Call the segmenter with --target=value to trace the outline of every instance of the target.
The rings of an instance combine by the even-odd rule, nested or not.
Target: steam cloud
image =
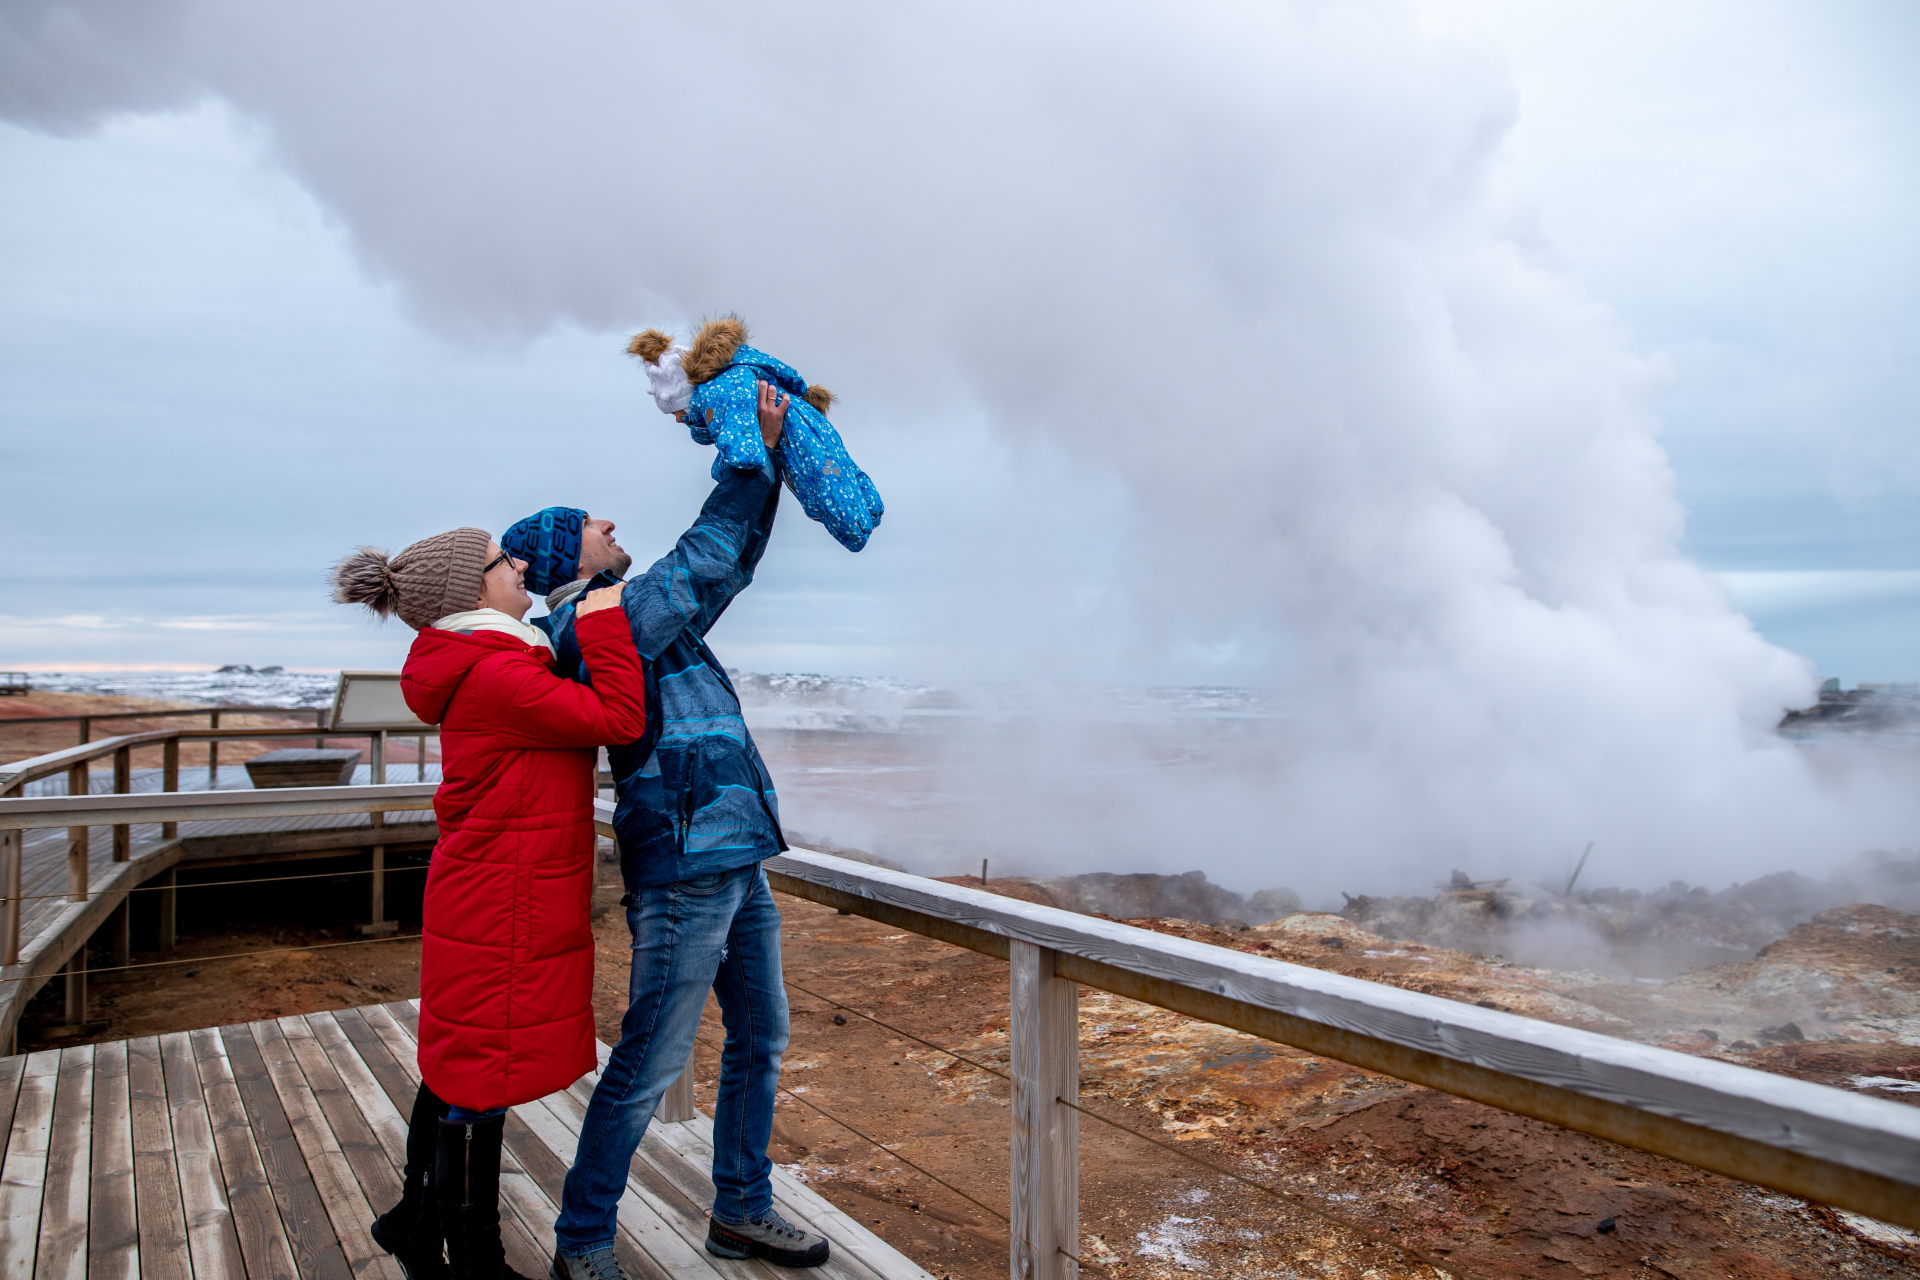
[[[43,130],[80,132],[116,112],[172,110],[221,99],[263,127],[279,160],[345,223],[369,272],[394,281],[423,323],[483,342],[527,336],[564,321],[607,332],[738,308],[798,366],[847,391],[853,444],[977,413],[992,451],[971,515],[940,530],[950,585],[922,620],[977,677],[1248,681],[1286,689],[1308,729],[1290,752],[1109,793],[1076,778],[1086,741],[1066,729],[1030,742],[977,798],[1008,842],[1055,871],[1206,868],[1231,884],[1392,889],[1460,861],[1484,875],[1558,869],[1590,838],[1603,844],[1616,882],[1737,878],[1906,841],[1914,808],[1868,772],[1823,781],[1769,732],[1784,708],[1813,700],[1808,664],[1765,643],[1677,546],[1683,519],[1656,432],[1661,370],[1637,355],[1609,311],[1541,261],[1527,215],[1493,190],[1489,169],[1516,107],[1496,51],[1425,27],[1403,3],[1039,5],[450,3],[265,6],[218,0],[84,5],[20,1],[0,16],[0,114]]]

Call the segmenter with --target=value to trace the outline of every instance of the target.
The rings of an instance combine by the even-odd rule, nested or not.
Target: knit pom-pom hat
[[[378,548],[362,546],[333,567],[332,580],[336,602],[363,605],[382,618],[397,614],[406,625],[417,631],[448,615],[474,609],[481,593],[482,573],[492,539],[488,531],[466,526],[415,542],[393,557]]]

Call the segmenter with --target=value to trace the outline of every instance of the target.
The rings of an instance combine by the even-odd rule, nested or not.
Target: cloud
[[[1812,699],[1809,664],[1764,642],[1678,546],[1684,523],[1655,410],[1669,372],[1545,253],[1531,215],[1493,180],[1517,102],[1495,49],[1394,3],[1150,6],[657,5],[343,4],[298,9],[186,0],[123,21],[51,2],[15,10],[0,41],[0,111],[39,129],[73,130],[120,113],[217,99],[256,124],[272,155],[346,230],[359,261],[421,324],[479,351],[503,351],[559,328],[601,333],[737,308],[771,350],[848,395],[841,421],[858,450],[910,470],[882,530],[919,554],[878,558],[900,587],[887,622],[939,677],[1248,682],[1280,686],[1305,707],[1312,734],[1283,751],[1226,752],[1219,769],[1117,794],[1086,781],[1095,750],[1070,725],[1006,747],[1023,769],[979,777],[970,829],[1058,863],[1192,865],[1327,889],[1330,859],[1366,859],[1373,882],[1420,879],[1439,857],[1505,870],[1598,838],[1627,879],[1850,854],[1913,830],[1910,803],[1827,791],[1769,731],[1783,709]],[[556,431],[533,448],[583,454],[593,443]],[[842,585],[874,561],[838,561]]]

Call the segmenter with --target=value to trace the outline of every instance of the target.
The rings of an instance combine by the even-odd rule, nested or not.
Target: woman
[[[592,1008],[593,773],[597,746],[634,741],[645,729],[643,672],[614,587],[591,591],[578,607],[578,633],[592,687],[553,676],[547,637],[523,621],[530,602],[521,578],[526,563],[512,559],[481,529],[462,528],[415,543],[395,557],[365,546],[334,568],[335,599],[400,619],[418,632],[402,673],[402,693],[416,716],[441,728],[443,778],[433,801],[439,829],[424,898],[419,1061],[423,1080],[411,1117],[402,1201],[372,1225],[373,1239],[399,1259],[408,1276],[525,1280],[505,1265],[499,1232],[498,1177],[505,1108],[563,1089],[596,1066]]]

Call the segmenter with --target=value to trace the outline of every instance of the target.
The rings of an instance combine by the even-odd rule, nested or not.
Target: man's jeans
[[[614,1241],[617,1209],[635,1152],[664,1090],[688,1063],[709,988],[716,994],[726,1032],[713,1128],[715,1217],[736,1222],[758,1217],[771,1207],[769,1143],[781,1057],[789,1040],[788,1007],[782,983],[779,913],[758,865],[632,893],[627,920],[634,937],[629,1005],[617,1044],[588,1105],[573,1166],[566,1176],[556,1238],[560,1252],[577,1256]]]

